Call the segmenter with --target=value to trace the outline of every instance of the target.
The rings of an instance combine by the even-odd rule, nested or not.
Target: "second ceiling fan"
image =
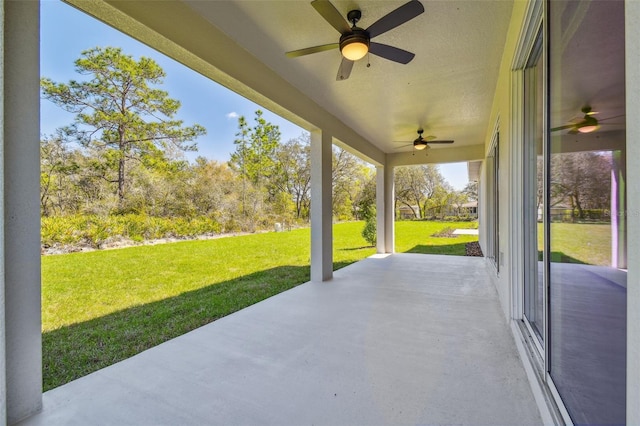
[[[430,149],[429,144],[451,144],[455,142],[452,140],[435,140],[438,139],[434,136],[429,136],[423,137],[424,130],[421,128],[417,130],[418,136],[415,140],[411,142],[405,141],[398,141],[395,143],[402,143],[406,144],[401,146],[397,148],[403,148],[408,146],[412,146],[416,150],[426,150]]]
[[[414,58],[415,54],[395,47],[370,41],[374,37],[378,36],[403,24],[424,12],[424,6],[417,0],[413,0],[408,2],[381,18],[366,29],[355,26],[362,16],[360,10],[352,10],[348,12],[346,20],[329,0],[315,0],[310,3],[320,15],[341,34],[339,42],[316,46],[288,52],[285,54],[289,57],[297,57],[339,48],[342,55],[342,60],[338,70],[337,79],[339,81],[348,79],[355,61],[363,58],[368,52],[386,59],[403,64],[407,64]],[[347,21],[351,22],[351,27]]]

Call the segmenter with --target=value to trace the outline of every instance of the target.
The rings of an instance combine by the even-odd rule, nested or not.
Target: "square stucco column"
[[[615,268],[627,269],[627,233],[626,224],[627,220],[626,213],[626,183],[625,179],[626,173],[626,155],[625,151],[612,151],[612,158],[611,187],[611,235],[612,257],[611,266]]]
[[[3,226],[0,230],[0,267],[3,273],[0,278],[4,292],[2,303],[4,329],[2,334],[4,350],[0,362],[4,373],[3,390],[6,394],[2,400],[4,415],[0,422],[14,423],[40,410],[42,405],[41,293],[40,274],[39,137],[39,1],[12,1],[0,0],[5,15],[0,23],[2,35],[2,66],[0,70],[0,82],[2,86],[2,126],[0,146],[1,181],[0,192],[2,200],[0,214],[3,219]]]
[[[326,281],[332,279],[333,269],[332,246],[332,138],[326,132],[314,131],[311,135],[311,144],[310,148],[311,154],[311,281]]]
[[[385,253],[386,251],[385,239],[386,233],[386,213],[385,208],[386,204],[385,195],[385,184],[384,175],[385,167],[377,165],[376,170],[376,244],[377,253]]]
[[[640,99],[637,95],[640,91],[640,24],[640,1],[627,1],[625,5],[625,42],[626,74],[627,160],[627,181],[635,183],[627,186],[627,219],[628,242],[627,313],[627,425],[640,425],[640,357],[640,184],[640,170],[637,166],[640,155],[640,123],[636,118],[640,113]]]
[[[394,228],[395,212],[395,200],[394,177],[394,168],[387,166],[384,169],[384,210],[385,218],[384,216],[385,227],[384,225],[385,236],[384,240],[385,244],[385,253],[395,253],[395,232]]]

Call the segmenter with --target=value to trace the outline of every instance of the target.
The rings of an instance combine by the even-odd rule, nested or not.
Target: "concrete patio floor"
[[[372,257],[337,271],[332,282],[306,283],[114,365],[44,394],[44,411],[20,423],[26,425],[145,425],[274,424],[278,425],[329,424],[333,425],[420,424],[541,424],[542,421],[509,328],[503,316],[484,258],[406,254]]]

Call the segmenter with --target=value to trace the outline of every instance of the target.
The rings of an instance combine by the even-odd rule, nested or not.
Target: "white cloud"
[[[229,112],[231,113],[227,113],[226,116],[227,119],[234,119],[239,117],[239,114],[236,112]]]

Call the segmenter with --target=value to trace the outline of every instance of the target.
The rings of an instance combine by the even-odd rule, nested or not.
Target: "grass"
[[[605,266],[611,266],[611,224],[572,223],[551,223],[551,236],[550,245],[552,262],[577,263]],[[542,242],[543,232],[541,224],[539,224],[538,235],[539,243],[539,247],[542,247]]]
[[[448,227],[454,229],[468,229],[477,227],[477,222],[442,222],[420,221],[400,221],[395,223],[396,245],[396,252],[456,255],[464,256],[466,243],[472,242],[478,240],[478,236],[470,235],[460,235],[455,238],[441,237],[433,237],[433,235],[442,231]]]
[[[153,246],[142,246],[113,250],[50,256],[42,257],[43,353],[44,389],[48,390],[134,355],[142,351],[309,280],[310,229],[300,229],[289,232],[258,234],[210,240],[189,241]],[[464,254],[464,242],[477,240],[477,237],[433,238],[429,236],[445,227],[472,227],[471,223],[398,222],[397,227],[397,252]],[[334,269],[338,269],[375,253],[360,235],[364,222],[351,222],[334,225]]]

